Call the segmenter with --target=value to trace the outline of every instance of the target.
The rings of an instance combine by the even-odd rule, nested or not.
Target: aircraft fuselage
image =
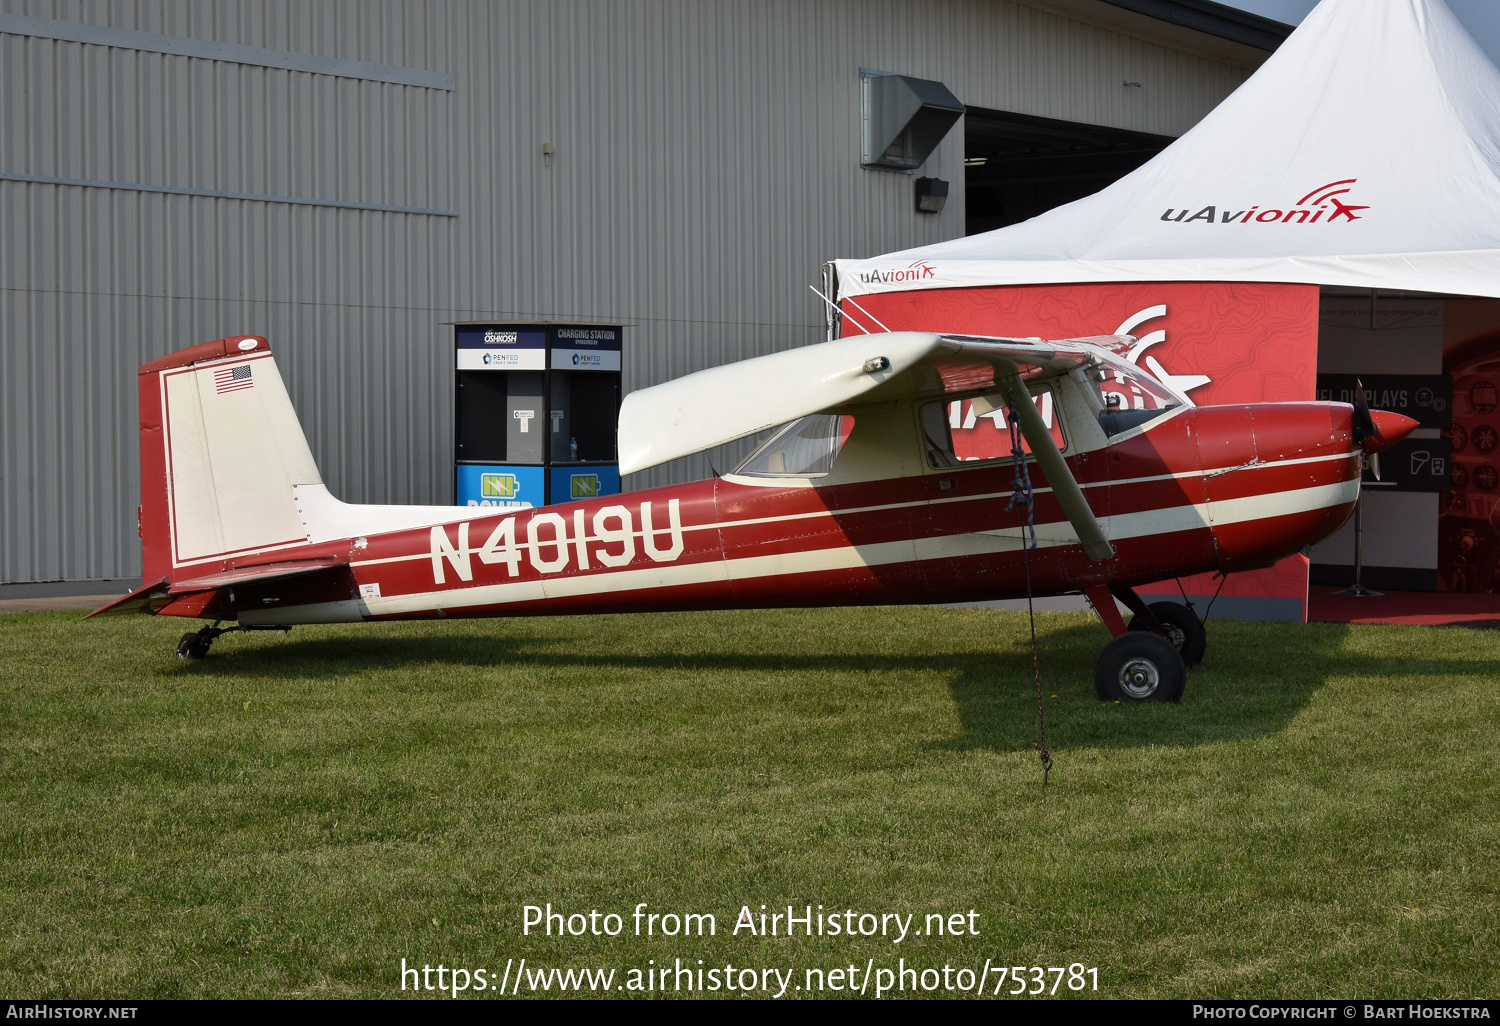
[[[1031,592],[1045,594],[1134,585],[1203,572],[1231,572],[1265,566],[1331,534],[1345,522],[1358,495],[1361,451],[1351,434],[1352,409],[1340,403],[1284,403],[1185,408],[1107,446],[1067,458],[1070,467],[1115,550],[1113,558],[1095,562],[1083,552],[1039,468],[1031,464],[1037,548],[1023,552],[1024,505],[1009,509],[1016,469],[1008,460],[954,466],[888,479],[829,484],[729,477],[533,509],[474,510],[472,519],[327,543],[297,552],[299,558],[332,557],[348,562],[319,573],[232,587],[209,606],[182,613],[260,624],[762,607],[964,602],[1019,597]]]

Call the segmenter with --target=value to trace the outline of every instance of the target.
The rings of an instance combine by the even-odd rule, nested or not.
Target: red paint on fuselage
[[[1067,460],[1116,553],[1103,563],[1090,560],[1077,543],[1063,544],[1067,520],[1035,464],[1030,465],[1041,547],[1022,552],[1024,509],[1008,509],[1015,469],[1005,460],[893,479],[814,488],[718,479],[531,510],[498,511],[458,524],[373,535],[356,551],[353,539],[299,550],[298,556],[347,556],[352,566],[233,590],[235,611],[267,622],[282,608],[294,624],[300,608],[357,601],[361,586],[379,586],[362,617],[369,619],[534,615],[690,609],[959,602],[1022,596],[1028,575],[1035,595],[1079,591],[1105,584],[1132,586],[1195,573],[1250,569],[1296,551],[1335,532],[1352,511],[1360,462],[1347,404],[1295,403],[1186,409],[1135,435]],[[514,548],[483,548],[511,519]],[[641,532],[648,512],[653,523],[650,544]],[[634,531],[628,543],[621,537],[626,518]],[[675,502],[680,530],[668,516]]]

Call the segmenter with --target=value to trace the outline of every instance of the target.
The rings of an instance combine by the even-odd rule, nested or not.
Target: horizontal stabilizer
[[[124,615],[154,612],[154,607],[166,602],[169,582],[166,578],[146,585],[127,594],[86,615],[84,619],[100,616]]]
[[[232,568],[223,572],[172,582],[167,592],[172,595],[202,591],[251,582],[261,582],[303,575],[348,564],[348,560],[335,557],[323,557]]]
[[[178,596],[209,591],[244,583],[270,581],[314,573],[348,564],[348,560],[337,557],[314,558],[231,568],[222,572],[176,581],[165,579],[148,584],[88,614],[85,618],[143,613],[152,613]]]

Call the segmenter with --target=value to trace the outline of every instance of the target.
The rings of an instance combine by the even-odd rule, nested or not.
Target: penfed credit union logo
[[[920,259],[903,268],[884,270],[877,270],[867,274],[861,273],[859,277],[864,284],[886,284],[925,280],[936,277],[936,268],[924,259]]]
[[[1285,208],[1258,205],[1237,209],[1232,205],[1221,206],[1210,205],[1194,211],[1189,208],[1167,208],[1159,220],[1185,224],[1197,223],[1218,224],[1274,223],[1287,224],[1343,224],[1362,219],[1360,211],[1369,210],[1370,206],[1352,203],[1349,194],[1358,179],[1347,179],[1328,183],[1306,194],[1293,205]]]
[[[513,498],[517,495],[519,488],[516,476],[508,473],[482,473],[480,480],[480,490],[482,498],[492,499],[496,498],[507,499]]]

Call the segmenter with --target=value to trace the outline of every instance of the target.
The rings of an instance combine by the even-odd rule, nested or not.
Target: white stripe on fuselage
[[[247,612],[240,620],[247,625],[353,621],[369,616],[398,615],[435,610],[460,617],[466,609],[590,595],[600,593],[645,590],[946,559],[962,556],[1017,551],[1023,543],[1015,529],[937,536],[865,545],[839,545],[804,551],[599,572],[348,601]],[[1358,478],[1331,484],[1197,504],[1167,507],[1098,518],[1111,540],[1171,534],[1308,512],[1355,501],[1359,493]],[[1049,548],[1079,543],[1067,520],[1035,525],[1038,544]]]
[[[697,524],[684,524],[680,530],[684,533],[710,530],[731,529],[822,518],[842,517],[938,505],[1007,499],[1014,493],[1003,491],[857,507],[817,510],[800,513]],[[1357,458],[1358,453],[1346,453],[1298,458],[1266,463],[1241,464],[1209,471],[1192,471],[1095,482],[1079,485],[1083,489],[1124,486],[1201,477],[1205,479],[1243,470],[1258,470]],[[417,553],[352,562],[355,567],[431,559],[431,552],[425,549]],[[1054,490],[1048,486],[1034,488],[1034,494],[1048,494]],[[583,540],[585,544],[602,540],[586,532]],[[1076,535],[1056,544],[1077,543]],[[633,538],[640,539],[644,537],[643,531],[633,531]],[[619,541],[619,536],[612,536],[609,541]],[[1046,525],[1037,525],[1038,533]],[[956,467],[950,469],[961,470],[969,468]]]

